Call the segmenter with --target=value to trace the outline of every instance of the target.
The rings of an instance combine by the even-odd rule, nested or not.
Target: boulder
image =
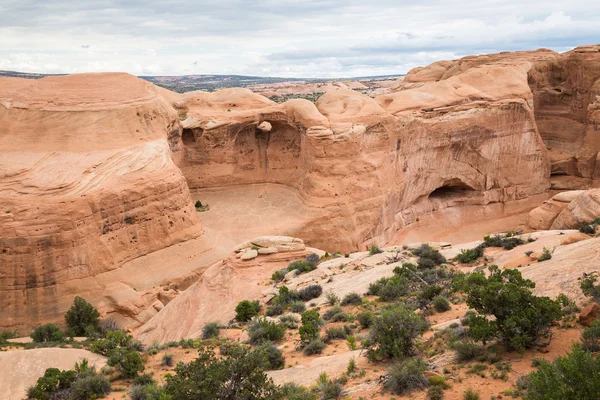
[[[241,255],[240,259],[244,261],[250,260],[256,258],[258,255],[258,251],[253,249],[248,249]]]
[[[589,326],[600,317],[600,306],[598,303],[594,302],[583,308],[580,313],[579,318],[580,323],[585,326]]]
[[[258,250],[258,254],[261,255],[267,255],[277,253],[278,251],[277,247],[267,247],[265,248],[259,248]]]

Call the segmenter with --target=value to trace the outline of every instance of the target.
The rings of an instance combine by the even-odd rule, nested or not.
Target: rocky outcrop
[[[110,296],[111,290],[105,286],[78,286],[77,282],[114,270],[127,261],[178,242],[194,238],[202,232],[184,177],[171,159],[171,151],[176,149],[180,131],[177,114],[149,83],[125,74],[89,74],[31,80],[21,79],[0,79],[0,251],[0,318],[4,328],[26,328],[47,321],[60,321],[76,295],[83,295],[95,305],[104,296]]]
[[[559,193],[530,212],[528,217],[527,226],[529,230],[566,229],[576,229],[595,220],[600,217],[600,189],[592,189],[588,190],[578,190]]]
[[[239,251],[231,254],[225,259],[217,262],[207,269],[199,281],[170,302],[155,316],[135,331],[136,337],[148,344],[154,341],[164,342],[184,338],[196,338],[200,336],[205,323],[217,321],[226,324],[235,317],[235,308],[238,302],[245,299],[253,300],[261,298],[266,289],[265,285],[273,272],[286,266],[291,261],[303,258],[313,250],[304,247],[302,240],[293,237],[269,236],[252,239],[249,243],[267,243],[280,250],[276,253],[265,255],[258,254],[254,257],[246,259],[239,257],[249,249],[246,242],[237,247]],[[291,243],[295,244],[292,248]]]

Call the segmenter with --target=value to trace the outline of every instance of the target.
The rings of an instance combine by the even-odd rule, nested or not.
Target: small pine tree
[[[97,309],[96,309],[84,299],[78,296],[74,300],[73,304],[65,315],[65,320],[70,334],[74,336],[82,336],[92,331],[99,331],[99,319],[100,315]]]

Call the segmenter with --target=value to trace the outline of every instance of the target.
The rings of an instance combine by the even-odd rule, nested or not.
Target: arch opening
[[[196,140],[195,129],[188,129],[184,128],[182,132],[182,141],[185,146],[192,146],[196,144]]]
[[[469,197],[477,192],[473,187],[466,184],[459,179],[453,179],[448,181],[447,181],[441,186],[432,191],[429,196],[429,200],[450,200],[458,198]]]

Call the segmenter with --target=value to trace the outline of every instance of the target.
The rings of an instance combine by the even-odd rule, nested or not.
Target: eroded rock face
[[[591,189],[589,190],[578,190],[559,193],[530,212],[528,217],[527,226],[530,230],[563,229],[577,229],[584,225],[589,223],[600,217],[600,189]]]
[[[126,74],[87,74],[33,80],[0,78],[0,232],[0,317],[3,327],[27,328],[48,321],[60,320],[76,294],[82,295],[95,304],[111,291],[104,287],[87,285],[77,288],[76,282],[113,270],[129,260],[201,234],[201,228],[184,177],[172,161],[170,144],[177,145],[180,129],[176,112],[156,91],[151,84]]]
[[[549,51],[540,53],[526,53],[508,63],[497,57],[455,72],[444,81],[425,81],[434,78],[436,74],[410,73],[399,91],[373,99],[351,90],[328,91],[315,104],[302,100],[295,100],[279,105],[241,88],[213,93],[194,92],[186,94],[174,102],[184,114],[182,144],[174,157],[192,188],[219,187],[252,183],[277,183],[296,188],[308,206],[324,210],[325,217],[307,221],[303,230],[295,234],[311,245],[325,249],[345,251],[360,249],[371,242],[386,243],[399,228],[410,225],[423,215],[444,207],[518,200],[547,190],[549,186],[550,165],[544,145],[537,131],[533,109],[533,96],[528,83],[528,73],[535,59],[555,58],[558,54]],[[418,83],[411,78],[419,74]]]

